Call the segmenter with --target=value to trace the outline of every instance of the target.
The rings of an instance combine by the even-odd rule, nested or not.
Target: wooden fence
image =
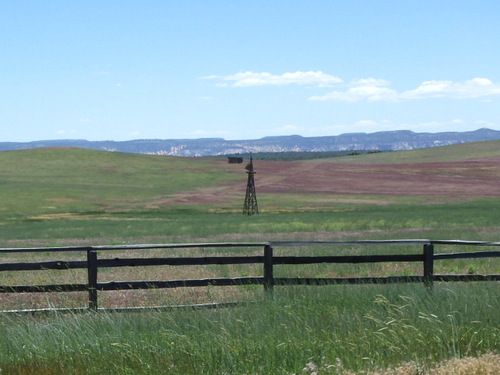
[[[5,286],[0,285],[0,293],[88,292],[88,310],[98,310],[98,291],[109,291],[158,288],[170,288],[261,284],[267,292],[272,292],[275,286],[288,285],[364,284],[369,283],[422,283],[430,289],[435,281],[447,282],[460,281],[500,281],[500,274],[481,275],[475,274],[452,274],[440,275],[434,273],[434,262],[447,259],[467,259],[500,257],[500,251],[496,250],[435,254],[435,245],[489,247],[499,247],[500,242],[433,240],[419,240],[330,241],[294,241],[235,243],[158,244],[75,247],[25,248],[0,248],[0,271],[25,271],[50,270],[87,269],[87,282],[82,284],[23,285]],[[98,282],[98,272],[100,268],[154,266],[231,265],[236,264],[262,264],[262,275],[249,277],[191,279],[181,280],[131,281],[120,281]],[[281,265],[298,265],[324,263],[378,263],[380,262],[417,262],[422,264],[422,274],[409,276],[369,277],[348,277],[280,278],[274,277],[274,267]],[[325,256],[274,256],[273,249],[280,247],[313,246],[333,247],[346,246],[392,246],[395,245],[412,245],[422,247],[423,251],[413,254]],[[168,257],[132,258],[113,258],[99,259],[98,254],[111,251],[137,251],[157,249],[222,248],[250,248],[263,248],[263,255],[243,256]],[[86,261],[65,261],[3,263],[1,255],[9,253],[68,253],[71,252],[86,252]],[[28,310],[32,312],[39,310]]]

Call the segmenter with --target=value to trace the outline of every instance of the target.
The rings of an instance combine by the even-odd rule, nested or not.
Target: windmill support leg
[[[243,211],[243,214],[249,215],[258,214],[258,207],[256,194],[255,189],[254,174],[256,173],[252,171],[253,172],[248,172],[248,178],[247,183],[246,194]]]

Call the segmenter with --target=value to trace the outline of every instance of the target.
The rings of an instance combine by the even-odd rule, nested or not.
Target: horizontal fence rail
[[[500,257],[500,251],[496,250],[434,254],[435,245],[499,247],[500,242],[491,242],[447,240],[410,239],[406,240],[325,241],[290,241],[175,244],[149,244],[71,247],[19,248],[0,248],[0,257],[4,254],[41,253],[86,253],[86,260],[5,263],[0,259],[0,271],[29,271],[87,269],[87,283],[77,284],[23,285],[0,285],[0,293],[88,292],[88,310],[98,310],[98,292],[107,291],[165,288],[248,285],[262,285],[266,291],[272,292],[274,286],[301,285],[413,283],[422,283],[431,289],[434,282],[500,281],[500,274],[486,275],[469,274],[459,275],[434,275],[434,262],[449,259],[471,259]],[[172,280],[134,281],[116,281],[98,282],[98,272],[100,268],[163,266],[233,265],[235,264],[262,264],[263,270],[260,276]],[[302,265],[323,263],[342,264],[380,263],[381,262],[416,262],[422,264],[422,274],[406,276],[364,277],[297,277],[281,278],[274,277],[274,267],[281,265]],[[321,256],[274,256],[274,249],[283,247],[312,246],[334,247],[345,246],[392,246],[395,245],[421,246],[424,251],[414,254]],[[143,251],[161,249],[195,249],[217,248],[263,248],[263,255],[233,256],[121,258],[111,258],[99,259],[98,254],[114,251]]]

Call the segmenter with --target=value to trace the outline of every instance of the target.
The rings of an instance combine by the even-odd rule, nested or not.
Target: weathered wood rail
[[[87,269],[87,284],[17,285],[0,285],[0,293],[88,292],[88,310],[98,310],[98,292],[103,291],[163,288],[244,285],[263,285],[265,290],[271,292],[275,286],[292,285],[362,284],[371,283],[422,283],[430,289],[434,282],[500,281],[500,274],[481,275],[475,274],[450,275],[439,275],[434,273],[434,262],[447,259],[471,259],[500,257],[500,250],[434,254],[435,245],[487,247],[500,247],[500,242],[413,239],[408,240],[340,241],[292,241],[176,244],[156,244],[68,247],[20,248],[0,248],[0,256],[9,253],[55,253],[82,252],[86,253],[86,261],[56,261],[4,263],[0,257],[0,271],[21,271]],[[158,266],[228,265],[232,264],[263,264],[262,276],[222,278],[144,281],[118,281],[98,282],[98,268]],[[422,274],[409,276],[363,277],[350,277],[278,278],[274,277],[274,267],[281,265],[298,265],[323,263],[352,264],[380,262],[418,262],[422,264]],[[274,249],[279,247],[314,246],[391,246],[393,245],[409,245],[422,246],[423,251],[415,254],[318,256],[274,256]],[[263,255],[241,256],[169,257],[98,259],[98,253],[113,251],[136,251],[160,249],[219,248],[254,248],[263,248]]]

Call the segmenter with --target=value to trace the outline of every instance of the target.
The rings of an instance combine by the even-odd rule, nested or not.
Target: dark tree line
[[[264,160],[287,161],[293,161],[308,160],[326,158],[339,157],[381,152],[383,151],[348,150],[344,151],[332,151],[304,152],[300,151],[296,152],[295,151],[277,152],[259,152],[251,154],[254,160]],[[223,158],[242,158],[246,160],[250,159],[250,153],[237,153],[235,154],[229,154],[213,156],[210,157]]]

